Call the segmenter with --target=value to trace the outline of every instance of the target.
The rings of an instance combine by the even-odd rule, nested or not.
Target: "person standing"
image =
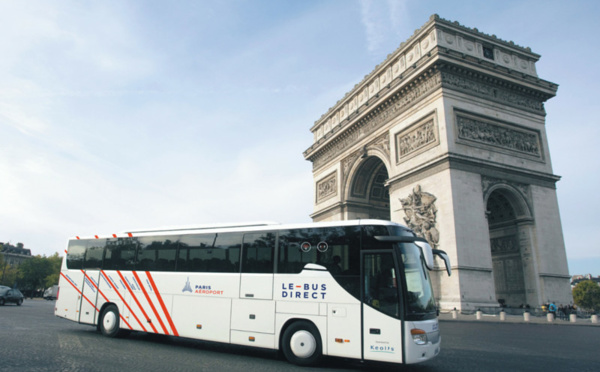
[[[557,307],[556,306],[554,303],[555,302],[551,302],[548,307],[548,309],[549,313],[553,314],[554,318],[556,318]]]

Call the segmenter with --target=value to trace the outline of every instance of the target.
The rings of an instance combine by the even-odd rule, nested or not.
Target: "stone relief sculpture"
[[[405,214],[404,221],[418,236],[425,238],[434,249],[438,246],[439,240],[439,232],[436,227],[436,217],[437,209],[435,205],[436,197],[429,193],[422,191],[421,186],[417,185],[409,196],[400,200]]]
[[[317,191],[317,202],[319,202],[333,196],[337,195],[337,173],[332,173],[324,179],[318,182],[316,187]]]
[[[510,150],[524,153],[538,157],[541,157],[539,135],[532,131],[516,130],[497,125],[487,122],[457,115],[458,137],[463,139],[500,147]]]

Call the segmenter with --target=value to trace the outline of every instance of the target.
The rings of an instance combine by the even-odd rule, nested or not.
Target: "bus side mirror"
[[[445,251],[441,250],[434,249],[433,248],[432,253],[440,257],[444,261],[448,275],[449,276],[451,276],[451,269],[450,260],[448,256]]]
[[[421,238],[417,238],[421,240],[416,240],[414,243],[419,247],[423,255],[426,267],[429,269],[427,270],[433,270],[434,266],[433,250],[432,249],[428,242]]]

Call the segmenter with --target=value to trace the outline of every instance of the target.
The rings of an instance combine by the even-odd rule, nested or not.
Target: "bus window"
[[[88,240],[88,242],[85,257],[83,264],[83,269],[98,269],[102,268],[103,258],[106,239],[98,239],[94,240]]]
[[[364,303],[386,314],[397,318],[399,317],[398,284],[398,278],[394,263],[393,253],[369,253],[364,255]]]
[[[177,270],[180,271],[203,272],[239,272],[240,252],[242,237],[242,233],[220,233],[218,234],[206,234],[182,236],[180,240],[181,248],[180,246]]]
[[[275,238],[276,237],[275,233],[269,232],[263,232],[261,233],[253,233],[245,234],[243,240],[242,273],[273,273]]]
[[[180,245],[177,266],[177,271],[200,272],[208,272],[208,264],[215,240],[216,234],[203,234],[201,235],[186,235],[182,236],[179,242]]]
[[[213,256],[208,267],[211,272],[240,272],[240,257],[241,251],[242,233],[218,233],[216,239],[213,252]]]
[[[137,255],[137,260],[138,264],[136,268],[137,270],[146,271],[175,271],[176,267],[176,257],[178,242],[178,236],[160,236],[158,237],[142,237],[138,240],[140,244]]]
[[[137,242],[130,238],[118,238],[116,239],[107,239],[105,257],[103,266],[104,270],[135,270],[135,261]]]
[[[83,266],[83,261],[85,256],[86,244],[86,240],[73,240],[69,242],[67,258],[67,269],[81,269]]]

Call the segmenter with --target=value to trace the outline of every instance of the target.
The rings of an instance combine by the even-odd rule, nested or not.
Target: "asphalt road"
[[[140,333],[135,333],[124,339],[111,339],[103,337],[91,327],[53,317],[53,302],[38,300],[26,300],[22,306],[9,305],[0,307],[0,371],[141,371],[145,372],[188,371],[261,371],[390,371],[395,370],[428,372],[433,371],[578,371],[600,371],[600,327],[545,324],[511,324],[446,321],[440,323],[443,340],[442,351],[436,359],[422,364],[402,367],[359,362],[327,357],[318,368],[304,368],[295,366],[278,357],[277,352]]]

